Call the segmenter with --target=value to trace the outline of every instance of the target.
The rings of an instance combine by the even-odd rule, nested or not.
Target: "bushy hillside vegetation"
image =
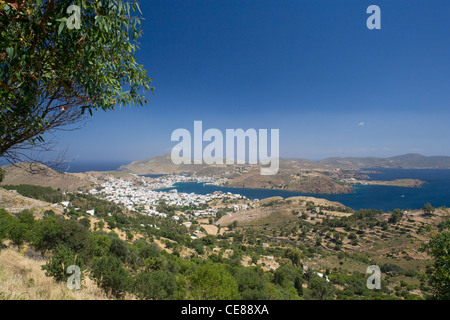
[[[372,246],[379,243],[372,237],[391,239],[388,234],[406,232],[399,222],[405,220],[401,212],[397,211],[387,214],[377,210],[361,210],[353,214],[349,208],[338,208],[346,216],[338,217],[327,216],[325,212],[336,208],[314,206],[310,203],[304,203],[305,211],[293,211],[289,213],[297,223],[281,224],[272,223],[270,216],[262,223],[251,226],[234,223],[214,235],[205,233],[203,237],[193,237],[193,231],[203,229],[204,224],[194,220],[189,228],[178,221],[130,212],[111,202],[80,194],[63,194],[56,190],[26,186],[15,189],[28,196],[67,200],[72,203],[61,216],[48,209],[40,220],[29,210],[13,215],[0,208],[0,240],[20,250],[26,246],[29,255],[38,255],[46,261],[42,267],[46,274],[62,284],[68,280],[67,268],[72,264],[80,267],[84,281],[91,279],[111,298],[120,299],[132,297],[140,299],[349,299],[418,299],[442,296],[442,292],[437,294],[432,280],[445,278],[446,273],[431,265],[427,275],[423,273],[424,281],[420,281],[419,272],[412,271],[410,265],[392,263],[393,259],[377,260],[383,273],[381,290],[369,290],[366,285],[367,276],[364,269],[374,262],[373,257],[363,252],[348,250],[370,240]],[[161,203],[158,210],[171,215],[182,210],[188,211],[193,208],[178,208]],[[265,206],[277,213],[283,205],[292,206],[293,202],[279,201]],[[95,216],[85,213],[95,207]],[[446,225],[441,223],[440,227],[444,231]]]

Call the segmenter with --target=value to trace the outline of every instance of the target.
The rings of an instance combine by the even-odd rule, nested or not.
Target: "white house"
[[[182,224],[186,226],[186,228],[191,228],[189,227],[193,224],[190,222],[183,222]]]
[[[324,278],[324,275],[321,273],[317,272],[317,275],[322,278]],[[330,282],[330,281],[326,275],[325,276],[325,280],[328,282]]]
[[[60,203],[62,204],[62,205],[67,208],[70,204],[70,202],[66,201]]]

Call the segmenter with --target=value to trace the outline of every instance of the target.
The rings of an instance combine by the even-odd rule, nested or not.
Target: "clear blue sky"
[[[449,24],[450,0],[338,0],[157,0],[141,0],[144,34],[137,57],[154,80],[155,91],[148,106],[124,108],[113,112],[97,112],[80,131],[57,133],[60,149],[68,148],[67,158],[83,160],[137,160],[168,153],[176,143],[170,141],[172,130],[179,128],[193,129],[193,120],[202,120],[204,128],[280,129],[280,156],[318,159],[334,156],[390,156],[413,152],[429,155],[450,155],[450,29]],[[382,30],[370,30],[366,28],[367,7],[373,4],[380,6]]]

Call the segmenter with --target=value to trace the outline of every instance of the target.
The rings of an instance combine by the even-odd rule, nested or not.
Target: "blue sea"
[[[236,188],[225,187],[193,182],[177,183],[172,188],[161,189],[161,191],[176,189],[180,192],[203,194],[207,194],[216,191],[236,193],[243,195],[251,199],[261,199],[269,197],[278,196],[285,198],[295,196],[311,196],[339,202],[356,210],[363,209],[379,209],[385,211],[391,211],[396,208],[405,209],[419,209],[423,207],[425,203],[429,202],[435,207],[445,206],[450,207],[450,169],[364,169],[367,170],[374,170],[380,173],[375,174],[369,174],[370,180],[390,180],[406,178],[419,179],[427,183],[419,188],[412,188],[389,186],[375,186],[355,185],[353,194],[311,194],[280,190]]]
[[[450,169],[395,169],[365,168],[364,170],[377,171],[378,173],[369,173],[369,180],[389,180],[409,178],[422,180],[427,183],[418,188],[412,188],[389,186],[371,186],[357,185],[353,187],[354,192],[350,194],[316,194],[302,193],[282,190],[235,188],[225,187],[192,182],[178,183],[171,188],[161,189],[166,190],[176,189],[180,192],[206,194],[217,191],[237,193],[252,199],[261,199],[269,197],[278,196],[285,198],[295,196],[311,196],[339,202],[356,210],[367,208],[379,209],[390,212],[396,208],[405,209],[421,209],[427,201],[435,207],[445,206],[450,207]],[[128,164],[132,161],[123,161],[74,161],[69,164],[63,164],[58,169],[63,171],[72,172],[99,171],[115,171],[122,165]],[[147,175],[155,178],[163,175]]]
[[[166,174],[146,174],[142,175],[139,175],[145,177],[156,178],[164,176]]]

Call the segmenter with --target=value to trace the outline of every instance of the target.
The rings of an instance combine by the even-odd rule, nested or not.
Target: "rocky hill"
[[[2,167],[5,171],[5,177],[0,185],[15,185],[26,184],[50,187],[64,191],[73,191],[79,188],[85,188],[93,185],[89,179],[83,178],[75,174],[60,172],[54,170],[44,165],[37,163],[29,164],[31,163],[20,163],[16,165],[7,165]]]
[[[19,194],[14,190],[6,190],[0,187],[0,207],[11,213],[15,213],[20,212],[24,210],[28,210],[33,209],[37,213],[41,213],[47,210],[53,210],[57,212],[63,211],[57,207],[53,207],[51,203],[46,202],[26,197]]]
[[[350,185],[339,183],[335,180],[327,176],[317,173],[307,176],[300,176],[284,172],[271,176],[261,176],[258,169],[254,169],[230,178],[227,182],[227,186],[235,187],[250,188],[281,189],[305,193],[328,194],[350,193],[353,191]]]
[[[247,165],[225,165],[215,164],[211,165],[203,164],[183,164],[177,165],[172,162],[170,154],[164,155],[144,160],[135,161],[127,165],[124,165],[119,168],[120,171],[142,175],[151,174],[178,174],[185,173],[199,175],[212,175],[223,174],[237,169],[235,168],[240,168],[247,167]]]
[[[407,154],[386,158],[367,157],[365,158],[352,157],[340,158],[339,157],[329,158],[318,161],[319,165],[325,166],[338,167],[342,169],[378,168],[436,168],[446,169],[450,168],[450,157],[446,156],[425,156],[418,154]]]
[[[5,178],[0,184],[0,186],[5,185],[21,185],[23,184],[41,186],[71,192],[81,189],[89,189],[93,188],[106,179],[111,178],[109,177],[124,179],[135,179],[136,175],[118,171],[90,171],[82,173],[72,173],[57,171],[39,163],[18,163],[20,164],[1,166],[5,171]],[[153,180],[150,178],[146,178],[144,179]]]
[[[333,157],[315,161],[304,159],[298,159],[292,158],[280,159],[280,171],[296,172],[306,169],[328,169],[357,170],[363,168],[450,168],[450,157],[446,156],[425,156],[418,154],[406,154],[397,156],[385,158],[369,157]],[[126,172],[138,174],[160,174],[183,173],[197,173],[220,174],[225,172],[234,171],[238,168],[242,169],[252,167],[248,165],[217,165],[195,164],[183,164],[179,165],[173,164],[169,153],[165,155],[143,160],[135,161],[127,165],[120,166],[119,170]]]
[[[305,159],[281,159],[278,174],[271,176],[264,176],[260,174],[260,165],[237,165],[174,164],[169,154],[134,162],[119,169],[124,172],[139,174],[186,174],[196,176],[218,176],[227,178],[227,185],[232,187],[253,188],[280,189],[306,193],[325,194],[352,193],[351,182],[361,178],[358,173],[350,170],[359,170],[363,168],[450,168],[450,157],[440,156],[434,156],[430,157],[417,154],[409,154],[386,158],[367,157],[363,158],[352,157],[342,158],[329,158],[317,161],[313,161]],[[394,185],[412,187],[419,187],[423,182],[418,180],[404,179],[404,181],[372,181],[365,184]]]

